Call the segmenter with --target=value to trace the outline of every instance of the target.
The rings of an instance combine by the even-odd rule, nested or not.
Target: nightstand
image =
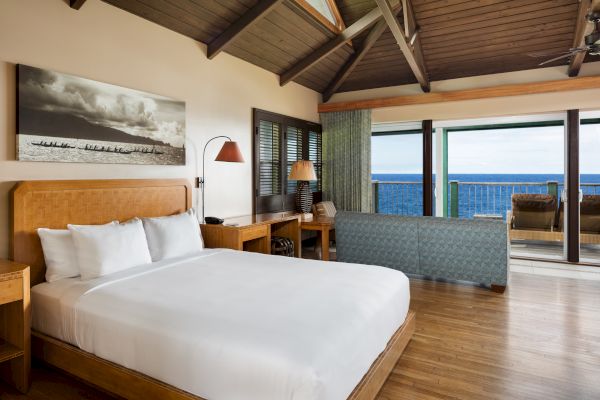
[[[30,362],[31,358],[30,343],[30,271],[28,266],[0,259],[0,378],[15,386],[19,391],[26,393],[29,387]]]

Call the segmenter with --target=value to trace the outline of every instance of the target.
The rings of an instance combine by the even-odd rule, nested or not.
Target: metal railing
[[[448,185],[448,216],[460,218],[472,218],[477,215],[482,215],[505,219],[507,213],[511,208],[511,202],[512,194],[519,193],[544,194],[553,194],[559,201],[564,184],[555,181],[541,182],[468,182],[450,181]],[[423,186],[421,182],[373,181],[373,187],[374,211],[379,213],[409,215],[422,215],[423,205]],[[583,194],[600,194],[600,183],[580,183]]]
[[[373,199],[374,209],[376,213],[407,215],[423,215],[423,186],[422,182],[377,181],[373,181]]]

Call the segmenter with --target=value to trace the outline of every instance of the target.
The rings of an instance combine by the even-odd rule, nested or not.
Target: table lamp
[[[312,219],[312,214],[310,213],[313,200],[313,196],[309,185],[309,181],[316,181],[317,179],[312,161],[300,160],[293,163],[288,179],[298,181],[298,184],[296,194],[296,209],[303,214],[302,219]]]
[[[243,163],[244,161],[242,154],[237,143],[227,136],[216,136],[207,141],[204,147],[202,158],[202,175],[198,181],[202,194],[202,217],[201,221],[205,223],[205,203],[204,199],[205,187],[205,155],[208,144],[212,141],[219,138],[223,138],[228,139],[224,143],[215,160],[215,161],[228,162]]]

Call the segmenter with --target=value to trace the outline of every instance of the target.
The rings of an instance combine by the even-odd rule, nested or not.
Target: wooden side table
[[[5,260],[0,260],[0,378],[14,385],[18,390],[24,393],[29,389],[29,381],[31,356],[30,341],[30,271],[29,266]]]
[[[314,231],[318,231],[321,243],[322,255],[321,259],[324,261],[329,261],[329,251],[330,231],[336,228],[335,227],[334,218],[326,217],[315,217],[309,221],[301,221],[301,230]]]

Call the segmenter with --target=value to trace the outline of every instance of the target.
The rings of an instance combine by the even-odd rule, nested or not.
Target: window
[[[334,32],[338,33],[342,31],[345,27],[338,8],[334,0],[296,0],[296,2],[306,10],[310,15]]]
[[[310,183],[315,203],[321,199],[322,151],[321,125],[314,123],[256,109],[254,109],[254,192],[255,196],[254,209],[256,213],[274,212],[294,209],[297,182],[287,179],[294,162],[302,159],[313,161],[317,177],[317,181]]]

